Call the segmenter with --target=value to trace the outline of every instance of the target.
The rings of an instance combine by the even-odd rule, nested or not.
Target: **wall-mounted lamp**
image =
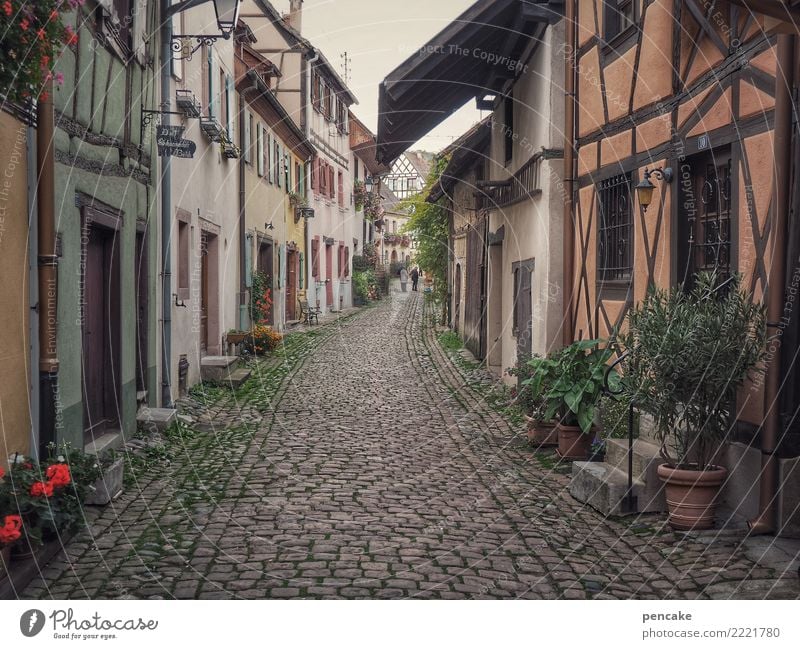
[[[269,223],[265,223],[265,229],[269,230],[273,230],[274,228],[273,222],[271,220]]]
[[[375,185],[373,177],[371,175],[367,175],[364,182],[365,189],[367,193],[371,193],[373,190]]]
[[[651,175],[658,179],[667,183],[671,182],[673,175],[672,169],[669,166],[664,168],[658,168],[651,170],[645,169],[642,180],[637,184],[635,188],[639,203],[645,213],[652,200],[652,196],[655,186],[650,180]]]
[[[220,34],[209,35],[185,34],[187,35],[178,34],[172,35],[172,41],[171,45],[173,52],[180,55],[175,58],[190,60],[193,54],[204,45],[209,46],[220,38],[229,39],[237,25],[241,0],[213,0],[217,22]],[[170,6],[166,13],[167,18],[193,7],[203,4],[209,0],[185,0]],[[190,43],[194,40],[195,44]]]

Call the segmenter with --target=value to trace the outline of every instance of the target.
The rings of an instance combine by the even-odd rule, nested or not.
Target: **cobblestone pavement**
[[[257,376],[232,396],[219,389],[195,392],[182,408],[194,421],[128,465],[134,481],[110,507],[90,514],[91,526],[68,546],[65,557],[53,561],[22,595],[29,598],[334,598],[600,598],[797,597],[796,579],[783,578],[745,558],[735,533],[688,537],[665,530],[660,515],[616,520],[604,518],[570,498],[565,467],[525,446],[524,439],[484,398],[489,380],[468,362],[453,362],[437,341],[419,294],[394,294],[380,303],[331,325],[289,338],[287,350],[277,361],[259,366]]]

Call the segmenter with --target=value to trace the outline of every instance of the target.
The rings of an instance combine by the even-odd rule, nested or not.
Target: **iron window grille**
[[[597,276],[600,282],[621,282],[630,280],[633,267],[633,228],[631,186],[631,175],[622,174],[600,182],[598,186],[598,207],[599,211],[598,232]]]

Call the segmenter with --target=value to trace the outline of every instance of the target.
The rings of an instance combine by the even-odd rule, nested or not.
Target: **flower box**
[[[103,475],[97,479],[93,486],[94,488],[86,497],[85,504],[90,505],[105,505],[111,502],[115,497],[121,493],[123,485],[124,469],[124,459],[120,456],[110,465],[103,469]]]
[[[216,142],[221,142],[224,130],[220,122],[214,116],[200,117],[200,128],[211,141]]]
[[[200,103],[193,91],[186,89],[178,89],[176,92],[176,102],[178,109],[182,111],[187,117],[194,118],[199,118],[202,113],[202,108]]]

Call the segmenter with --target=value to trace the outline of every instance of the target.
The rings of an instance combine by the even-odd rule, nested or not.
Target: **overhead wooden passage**
[[[528,0],[479,0],[385,78],[379,90],[378,159],[388,164],[415,142],[470,100],[499,92],[507,81],[516,77],[524,71],[525,62],[548,24],[556,23],[563,14],[563,2],[532,2]]]

